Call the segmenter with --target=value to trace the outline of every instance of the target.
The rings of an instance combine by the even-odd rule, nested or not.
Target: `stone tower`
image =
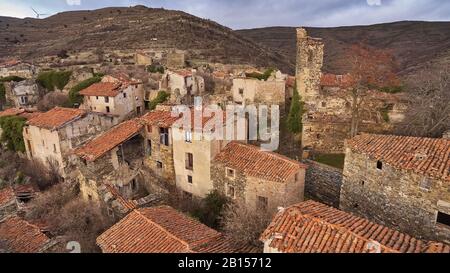
[[[321,71],[323,64],[324,48],[324,44],[321,39],[309,37],[305,29],[303,28],[297,28],[297,52],[296,77],[299,94],[306,103],[308,102],[309,98],[314,99],[318,94],[320,85],[321,75],[322,75]]]

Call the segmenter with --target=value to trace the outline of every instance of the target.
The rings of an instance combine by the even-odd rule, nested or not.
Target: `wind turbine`
[[[29,7],[34,11],[35,14],[36,12],[36,18],[39,19],[41,15],[42,16],[49,15],[47,14],[41,14],[36,11],[33,7]]]

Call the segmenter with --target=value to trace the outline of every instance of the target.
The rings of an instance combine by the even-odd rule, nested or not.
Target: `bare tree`
[[[48,162],[48,167],[41,162],[36,160],[25,160],[21,165],[21,169],[25,175],[31,177],[32,182],[36,183],[40,190],[45,190],[54,185],[55,185],[61,181],[61,177],[59,173],[59,169],[53,160]]]
[[[352,138],[357,135],[359,131],[359,127],[361,120],[361,116],[368,94],[368,90],[386,87],[399,86],[399,81],[396,75],[396,65],[395,60],[392,54],[385,50],[374,49],[364,45],[353,45],[348,54],[349,60],[351,64],[350,76],[351,80],[345,84],[349,92],[343,95],[351,107],[351,129],[350,134]]]
[[[112,220],[108,216],[105,209],[99,204],[86,201],[78,197],[78,188],[69,183],[60,183],[40,194],[30,202],[30,208],[27,212],[26,218],[30,220],[38,220],[43,221],[49,225],[52,236],[62,237],[67,241],[75,241],[81,244],[81,252],[98,252],[99,250],[96,244],[96,238],[104,231],[113,224]]]
[[[255,246],[260,248],[261,244],[259,240],[260,236],[270,223],[271,219],[271,214],[263,210],[257,210],[249,208],[244,202],[245,201],[239,199],[225,208],[223,213],[222,220],[223,231],[236,241]]]
[[[60,92],[51,92],[44,95],[44,97],[38,102],[37,106],[38,110],[44,112],[49,110],[57,106],[60,106],[65,107],[69,105],[69,99],[68,95]]]
[[[444,132],[450,129],[450,68],[429,67],[407,81],[408,91],[410,98],[407,104],[408,109],[403,122],[397,126],[397,133],[407,135],[425,137],[441,137]]]

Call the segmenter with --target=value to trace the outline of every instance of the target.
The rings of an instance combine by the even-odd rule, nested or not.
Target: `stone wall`
[[[354,213],[379,223],[423,239],[432,240],[438,240],[450,242],[450,226],[437,224],[437,216],[438,212],[450,214],[450,192],[448,188],[448,183],[409,171],[397,169],[382,161],[382,169],[377,168],[377,161],[362,154],[356,153],[347,148],[343,182],[341,193],[340,208],[346,211]]]
[[[309,166],[306,172],[305,187],[305,196],[312,199],[317,201],[337,208],[339,207],[340,191],[343,177],[342,170],[329,166],[316,162],[309,160],[304,161]]]
[[[228,186],[232,186],[235,191],[235,200],[242,200],[249,208],[256,209],[258,208],[258,197],[265,197],[268,201],[268,211],[271,213],[275,213],[278,207],[286,207],[302,201],[304,200],[304,187],[305,175],[303,170],[299,172],[299,178],[296,182],[294,178],[283,183],[247,176],[240,171],[234,170],[235,174],[234,178],[226,177],[226,165],[216,162],[212,164],[211,171],[211,175],[214,189],[225,195],[227,195]]]
[[[341,84],[343,80],[332,84],[322,82],[324,76],[322,72],[324,49],[324,44],[322,40],[309,37],[304,29],[299,28],[297,32],[297,68],[296,77],[299,93],[304,103],[306,112],[302,117],[304,125],[302,136],[302,146],[318,152],[325,153],[344,153],[344,140],[350,137],[353,98],[350,91],[345,85]],[[393,129],[392,122],[402,120],[404,110],[401,104],[401,95],[389,94],[371,90],[364,98],[364,102],[360,107],[360,120],[359,131],[374,133],[391,133]],[[333,75],[338,79],[342,79],[346,75]]]
[[[175,174],[173,154],[172,138],[171,136],[173,131],[169,128],[169,146],[164,145],[160,143],[160,138],[159,127],[155,126],[151,126],[151,133],[148,129],[148,125],[145,129],[145,138],[146,136],[145,146],[146,154],[144,163],[148,168],[152,170],[154,174],[158,176],[170,184],[174,186],[175,184]],[[158,161],[162,163],[163,168],[159,169],[157,166]]]

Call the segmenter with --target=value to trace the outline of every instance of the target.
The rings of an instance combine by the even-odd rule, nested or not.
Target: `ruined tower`
[[[321,76],[322,75],[321,71],[323,64],[324,48],[324,44],[321,39],[309,37],[305,29],[303,28],[297,28],[297,53],[296,76],[298,90],[300,95],[305,103],[308,103],[309,98],[317,96],[319,91]]]

